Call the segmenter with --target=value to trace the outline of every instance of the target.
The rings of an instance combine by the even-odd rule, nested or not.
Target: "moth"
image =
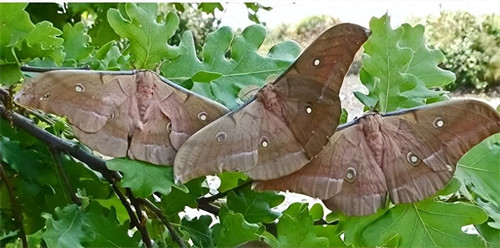
[[[252,178],[262,180],[277,178],[291,173],[301,168],[321,151],[337,128],[340,112],[340,102],[338,93],[346,73],[356,53],[369,36],[369,30],[354,24],[340,24],[331,28],[318,37],[298,58],[290,67],[273,82],[266,85],[258,91],[254,99],[208,125],[189,138],[179,150],[174,163],[174,171],[177,181],[184,182],[200,176],[227,171],[242,171]]]
[[[500,132],[500,116],[493,108],[482,102],[471,100],[462,100],[438,103],[406,110],[384,114],[372,113],[341,126],[321,153],[303,168],[289,175],[273,180],[255,182],[254,187],[259,190],[268,190],[293,191],[322,199],[325,205],[332,210],[339,210],[348,215],[360,216],[373,214],[386,203],[387,194],[393,203],[410,203],[419,201],[434,194],[445,186],[452,178],[458,161],[468,150],[490,135]]]
[[[75,136],[83,143],[103,154],[114,157],[127,157],[160,165],[172,165],[177,151],[188,137],[206,125],[229,111],[224,106],[213,101],[188,91],[151,71],[114,72],[102,71],[67,70],[53,70],[41,74],[25,83],[15,99],[20,104],[28,107],[40,109],[48,113],[66,116],[71,124]]]

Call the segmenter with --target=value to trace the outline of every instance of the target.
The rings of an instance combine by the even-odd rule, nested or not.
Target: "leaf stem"
[[[69,179],[65,170],[63,166],[63,163],[61,159],[61,152],[58,150],[54,148],[49,146],[49,149],[56,165],[56,170],[62,179],[63,180],[66,191],[66,192],[74,203],[80,206],[82,204],[81,203],[80,199],[76,196],[76,192]]]
[[[150,201],[147,199],[140,199],[144,204],[144,205],[152,211],[162,222],[167,228],[172,236],[172,238],[181,246],[179,247],[185,248],[187,247],[184,241],[178,234],[166,217],[160,209]]]

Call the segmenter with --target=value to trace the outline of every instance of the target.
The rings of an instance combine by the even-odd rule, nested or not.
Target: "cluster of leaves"
[[[380,210],[377,214],[365,217],[347,217],[337,213],[327,214],[325,225],[323,208],[320,204],[294,203],[281,212],[275,208],[284,202],[284,196],[274,192],[254,192],[244,174],[224,173],[219,176],[221,186],[212,189],[202,177],[181,185],[175,184],[171,167],[161,167],[126,159],[107,160],[108,169],[120,171],[122,178],[114,189],[101,175],[75,159],[48,148],[44,143],[1,118],[0,123],[1,178],[0,191],[2,196],[0,200],[0,246],[21,246],[20,236],[26,235],[29,246],[70,247],[136,247],[144,244],[145,235],[159,247],[180,246],[173,233],[177,233],[181,240],[199,247],[232,247],[250,242],[254,245],[265,243],[272,247],[294,247],[439,246],[470,246],[477,247],[500,245],[499,192],[492,174],[500,175],[500,136],[491,137],[473,150],[460,161],[456,180],[436,196],[415,204],[403,204]],[[178,44],[168,43],[178,29],[179,19],[173,12],[157,18],[158,4],[96,4],[82,13],[94,16],[94,26],[88,27],[85,22],[55,24],[58,18],[52,17],[54,22],[30,19],[25,4],[1,4],[2,10],[9,9],[0,18],[3,27],[0,31],[1,71],[1,85],[12,85],[20,79],[19,63],[50,66],[88,66],[94,69],[121,70],[133,68],[150,69],[159,68],[159,72],[173,81],[233,108],[239,105],[238,93],[250,86],[262,86],[269,75],[282,73],[301,51],[296,43],[288,41],[273,46],[265,57],[257,52],[266,36],[264,27],[257,25],[249,26],[239,34],[224,26],[208,35],[201,51],[197,54],[192,32],[184,32]],[[453,75],[436,67],[442,57],[438,51],[427,48],[423,41],[423,26],[404,26],[394,30],[390,28],[388,16],[371,21],[372,35],[365,45],[366,54],[362,71],[363,82],[369,89],[369,95],[356,94],[366,105],[384,112],[444,99],[442,92],[430,91],[427,87],[441,87],[453,80]],[[125,192],[133,204],[138,197],[153,204],[134,214],[144,216],[144,230],[128,229],[132,222],[129,211],[121,201],[119,192]],[[47,125],[38,117],[31,116],[41,127],[59,137],[63,137],[64,124]],[[188,208],[200,208],[211,212],[195,217],[185,214]],[[461,231],[462,226],[474,224],[480,235],[470,235]],[[97,37],[101,29],[113,31],[109,36]],[[79,20],[70,12],[65,13],[74,20]],[[140,210],[141,204],[133,206]],[[158,210],[165,218],[158,216]]]
[[[424,23],[427,28],[426,36],[430,44],[444,52],[446,58],[443,62],[443,67],[454,72],[458,78],[454,83],[450,84],[445,88],[452,89],[470,87],[478,89],[486,89],[486,88],[500,85],[500,16],[493,14],[491,15],[478,17],[466,12],[460,12],[442,11],[439,16],[431,16],[426,19]]]

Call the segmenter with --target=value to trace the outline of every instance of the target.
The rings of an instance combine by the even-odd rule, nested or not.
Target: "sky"
[[[259,20],[266,22],[268,27],[272,28],[282,23],[288,23],[293,24],[305,17],[316,15],[326,14],[338,18],[344,22],[352,22],[367,27],[371,17],[379,17],[387,12],[390,16],[392,25],[397,26],[403,23],[411,16],[420,17],[424,17],[430,14],[439,14],[440,10],[464,10],[476,15],[497,13],[495,14],[500,14],[500,0],[478,0],[474,1],[458,0],[422,0],[418,1],[374,0],[342,0],[288,1],[281,0],[277,1],[259,1],[262,5],[274,7],[271,11],[259,10]],[[229,26],[234,29],[243,28],[254,23],[247,19],[247,10],[241,2],[228,2],[224,3],[225,9],[224,13],[219,13],[222,18],[222,25]]]

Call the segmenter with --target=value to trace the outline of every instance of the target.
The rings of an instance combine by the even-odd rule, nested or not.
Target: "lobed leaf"
[[[123,173],[123,177],[120,183],[121,186],[130,188],[135,197],[140,197],[144,198],[150,196],[152,193],[157,192],[167,195],[171,192],[172,187],[188,192],[186,186],[179,186],[174,183],[173,167],[169,166],[159,166],[140,161],[123,158],[116,158],[105,162],[108,168],[116,171],[120,171]]]
[[[220,220],[220,224],[217,224],[212,228],[214,236],[216,247],[233,247],[246,242],[251,241],[258,240],[260,235],[263,231],[260,224],[253,224],[249,223],[245,220],[243,215],[239,213],[235,213],[229,210],[225,209],[221,209],[219,214]]]
[[[281,74],[293,61],[299,53],[299,47],[296,43],[288,42],[282,43],[272,48],[267,56],[263,56],[258,53],[258,49],[264,40],[266,33],[265,29],[259,25],[253,25],[246,28],[240,35],[236,35],[229,27],[223,27],[208,35],[202,53],[202,61],[197,57],[192,34],[188,31],[183,34],[179,47],[180,55],[164,63],[161,68],[162,75],[180,84],[188,80],[194,81],[192,90],[198,93],[221,102],[232,110],[239,105],[237,101],[239,91],[249,85],[256,85],[261,87],[270,74]],[[205,84],[208,80],[211,84]]]
[[[195,246],[200,247],[215,247],[214,241],[212,237],[212,230],[210,226],[212,222],[212,218],[207,215],[203,215],[199,217],[194,219],[188,219],[184,218],[181,222],[181,228],[189,232],[191,240]]]
[[[454,177],[458,179],[472,192],[480,199],[470,199],[480,203],[494,221],[500,230],[500,189],[498,186],[498,179],[500,176],[500,134],[496,134],[489,137],[474,147],[459,160],[456,172]]]
[[[46,220],[46,231],[41,235],[48,247],[72,247],[77,248],[81,247],[83,248],[82,243],[91,239],[84,230],[87,225],[84,221],[84,212],[76,205],[72,204],[65,207],[63,209],[59,208],[55,208],[56,218],[49,214],[43,216]]]
[[[246,220],[252,223],[271,223],[282,214],[270,209],[276,207],[284,201],[285,197],[273,191],[266,191],[258,192],[251,190],[251,184],[240,189],[229,192],[227,196],[227,205],[230,210],[243,214]]]
[[[172,12],[167,15],[165,23],[158,23],[156,20],[158,7],[156,3],[143,4],[125,3],[125,13],[121,13],[118,9],[110,8],[107,13],[108,21],[115,32],[123,38],[127,38],[130,42],[130,54],[136,68],[149,69],[154,69],[162,59],[175,57],[177,53],[175,49],[166,43],[173,35],[179,24],[179,18]]]
[[[288,209],[284,211],[282,216],[279,220],[277,227],[278,230],[277,237],[279,243],[278,247],[328,247],[329,243],[329,239],[316,235],[312,218],[309,214],[307,204],[293,203]]]
[[[89,46],[90,38],[86,33],[84,24],[82,22],[78,22],[73,26],[68,23],[64,25],[63,30],[62,37],[64,40],[63,44],[64,50],[66,54],[65,59],[67,61],[72,61],[76,67],[76,62],[84,59],[88,57],[93,52],[93,47]]]
[[[436,201],[432,197],[413,204],[399,204],[393,207],[383,215],[375,220],[364,228],[361,235],[365,246],[384,246],[391,244],[400,247],[485,247],[484,241],[480,236],[463,232],[462,227],[467,225],[483,223],[487,219],[487,215],[477,206],[461,202],[448,203]],[[437,194],[445,194],[454,192],[459,188],[459,183],[451,183],[449,186]]]
[[[365,53],[363,57],[363,64],[360,74],[361,81],[369,90],[368,96],[356,91],[355,96],[369,108],[384,112],[394,111],[400,108],[408,108],[425,104],[427,99],[439,97],[444,92],[429,90],[428,87],[441,87],[453,81],[455,78],[453,73],[441,69],[437,66],[444,58],[443,54],[438,50],[429,49],[425,44],[423,37],[424,28],[420,25],[413,27],[406,24],[394,30],[390,27],[390,17],[386,14],[379,19],[373,17],[370,23],[372,34],[364,45]]]

